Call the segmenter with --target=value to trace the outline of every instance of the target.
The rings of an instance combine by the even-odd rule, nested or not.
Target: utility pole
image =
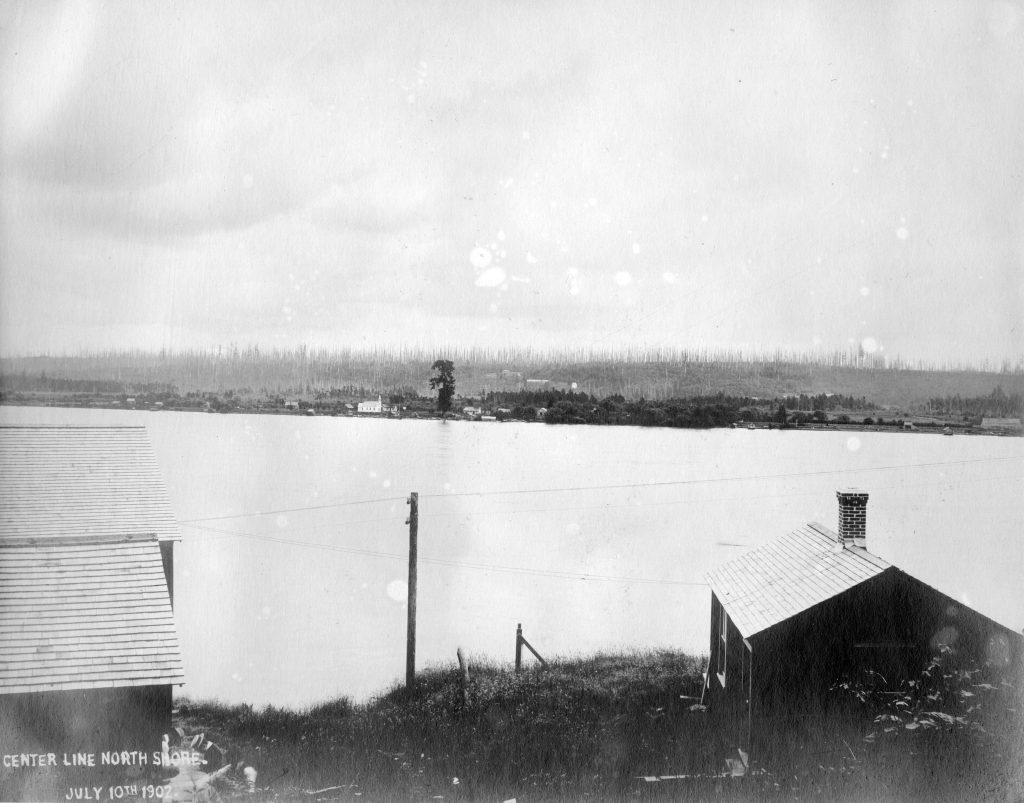
[[[407,647],[406,670],[406,684],[407,692],[413,692],[415,680],[416,611],[417,577],[417,543],[418,521],[418,492],[411,492],[410,496],[406,503],[410,505],[410,515],[406,522],[409,526],[409,557],[408,580],[407,609]]]

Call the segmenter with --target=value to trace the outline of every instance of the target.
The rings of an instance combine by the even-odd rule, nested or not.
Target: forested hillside
[[[979,368],[891,365],[856,354],[807,355],[776,353],[769,355],[676,350],[658,350],[608,354],[576,352],[546,353],[525,350],[450,349],[438,354],[412,349],[262,350],[254,347],[180,352],[117,351],[67,356],[7,357],[0,360],[3,391],[86,392],[90,391],[135,393],[173,386],[179,393],[200,392],[251,394],[310,394],[343,388],[387,395],[398,393],[429,395],[430,364],[440,355],[454,360],[458,395],[470,397],[499,392],[573,390],[599,398],[620,395],[626,399],[656,400],[720,394],[765,399],[833,394],[865,399],[873,405],[917,409],[955,408],[954,399],[989,397],[998,387],[1008,398],[1024,394],[1024,363]]]

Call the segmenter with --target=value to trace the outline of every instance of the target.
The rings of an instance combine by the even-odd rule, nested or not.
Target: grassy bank
[[[463,699],[458,669],[431,669],[420,674],[414,696],[399,687],[362,706],[341,700],[300,711],[184,701],[179,704],[179,724],[189,733],[202,732],[229,751],[230,759],[251,762],[260,770],[260,782],[284,794],[342,786],[327,796],[381,800],[446,799],[606,799],[629,794],[636,785],[635,776],[705,770],[714,761],[702,715],[688,710],[701,690],[701,662],[679,653],[655,652],[552,662],[547,671],[532,670],[516,675],[510,667],[472,662],[468,701]]]
[[[228,751],[228,760],[257,767],[262,800],[617,800],[626,799],[891,801],[916,800],[1018,800],[1024,791],[1020,761],[1024,745],[1016,691],[997,699],[967,676],[960,677],[954,707],[966,716],[924,713],[908,718],[914,699],[884,694],[877,712],[856,700],[837,717],[835,710],[774,725],[763,737],[770,747],[754,756],[745,778],[723,777],[727,756],[737,757],[736,745],[724,742],[714,713],[697,704],[701,692],[703,660],[665,651],[556,661],[547,669],[515,674],[509,666],[473,664],[468,694],[463,694],[458,668],[425,670],[412,696],[399,687],[361,706],[342,699],[300,711],[180,701],[177,723],[190,734],[201,733]],[[979,695],[991,697],[983,708],[997,716],[982,723]]]

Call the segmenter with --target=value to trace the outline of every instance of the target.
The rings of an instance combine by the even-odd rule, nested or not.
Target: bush
[[[1024,743],[1019,691],[995,666],[964,664],[952,648],[943,647],[918,676],[893,685],[877,672],[868,672],[861,678],[837,683],[836,690],[856,702],[855,708],[869,723],[861,742],[865,769],[895,788],[915,788],[915,794],[936,799],[977,799],[978,783],[1008,790],[1024,791],[1024,777],[1018,760]]]

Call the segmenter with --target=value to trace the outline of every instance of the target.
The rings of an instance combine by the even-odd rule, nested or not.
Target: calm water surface
[[[176,553],[176,614],[188,681],[184,695],[258,704],[302,705],[339,695],[367,698],[405,675],[406,495],[420,492],[418,628],[418,665],[453,663],[459,645],[474,655],[512,661],[516,623],[544,656],[626,648],[668,647],[706,653],[710,596],[702,578],[711,568],[810,520],[836,527],[835,489],[855,485],[869,491],[868,542],[872,551],[1011,627],[1024,627],[1024,439],[923,434],[610,428],[512,424],[2,407],[0,423],[65,425],[146,425],[184,535]]]

